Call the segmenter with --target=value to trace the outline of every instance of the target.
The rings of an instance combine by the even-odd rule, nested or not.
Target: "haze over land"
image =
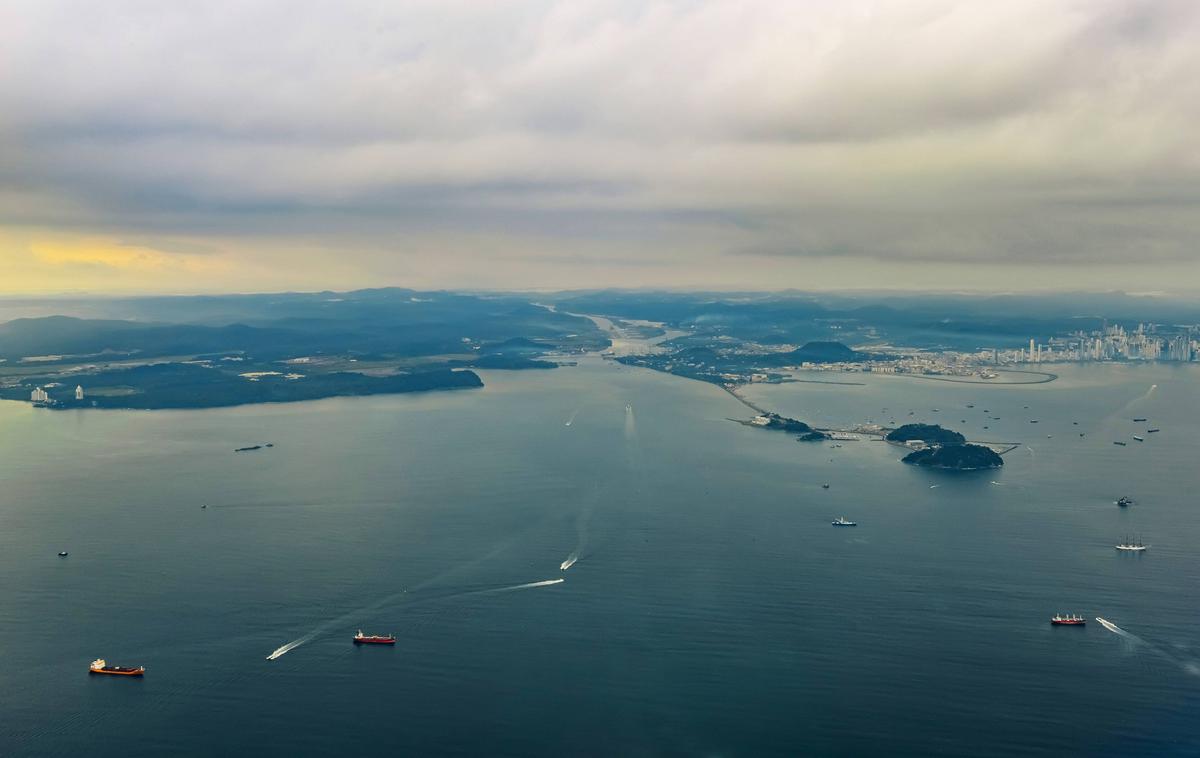
[[[4,293],[260,291],[396,285],[424,288],[702,287],[706,288],[1105,289],[1194,292],[1200,280],[1197,141],[1200,5],[1184,1],[954,3],[945,1],[758,3],[525,2],[437,2],[309,4],[270,2],[221,6],[134,3],[10,2],[0,12],[0,288]]]

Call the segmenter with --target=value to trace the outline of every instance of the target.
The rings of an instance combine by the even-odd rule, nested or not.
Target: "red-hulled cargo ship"
[[[1082,626],[1086,624],[1086,619],[1080,616],[1072,614],[1057,614],[1050,619],[1051,625],[1061,625]]]
[[[394,645],[396,641],[395,635],[364,635],[362,631],[358,630],[353,640],[355,644],[371,644]]]

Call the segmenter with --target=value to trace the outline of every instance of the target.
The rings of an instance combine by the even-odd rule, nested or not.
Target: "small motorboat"
[[[59,551],[58,554],[59,557],[64,557],[68,556],[69,553],[66,551]]]
[[[145,668],[141,666],[135,667],[109,666],[104,659],[100,658],[92,662],[89,669],[89,674],[113,675],[139,677],[143,676],[145,672]]]
[[[1084,626],[1086,623],[1086,619],[1080,616],[1073,614],[1063,614],[1057,613],[1049,620],[1052,625]]]
[[[1134,504],[1134,501],[1130,497],[1126,496],[1121,496],[1116,503],[1118,506],[1125,507]]]
[[[833,526],[838,527],[850,527],[857,526],[856,522],[847,520],[845,517],[839,517],[839,518],[831,522]]]
[[[823,489],[828,489],[830,488],[830,484],[828,483],[823,483],[822,486]]]
[[[355,644],[371,644],[394,645],[396,641],[395,635],[366,635],[359,629],[353,639]]]

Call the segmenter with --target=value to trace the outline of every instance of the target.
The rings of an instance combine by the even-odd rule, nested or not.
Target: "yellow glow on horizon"
[[[231,260],[220,254],[196,254],[165,252],[148,245],[126,243],[118,239],[90,235],[76,236],[49,231],[0,229],[0,295],[48,294],[87,291],[117,294],[148,290],[184,290],[213,285],[231,273]]]
[[[127,246],[104,241],[88,240],[73,241],[37,242],[30,244],[29,249],[37,259],[47,264],[58,266],[82,265],[89,266],[101,266],[125,269],[132,268],[147,268],[160,269],[170,264],[165,254],[149,248]]]

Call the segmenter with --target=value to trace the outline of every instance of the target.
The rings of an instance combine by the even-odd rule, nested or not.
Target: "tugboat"
[[[1147,546],[1143,544],[1140,540],[1136,540],[1126,537],[1121,543],[1116,545],[1115,548],[1120,551],[1135,552],[1141,552],[1146,550]]]
[[[1086,619],[1076,614],[1066,614],[1056,613],[1050,620],[1051,625],[1059,625],[1082,626],[1086,624]]]
[[[145,672],[145,668],[141,666],[133,667],[109,666],[104,659],[97,659],[91,663],[89,670],[89,674],[113,675],[139,677],[143,676]]]
[[[838,527],[850,527],[857,526],[856,522],[847,520],[845,517],[839,517],[839,518],[831,522],[833,526]]]
[[[364,635],[361,629],[359,629],[353,639],[355,644],[371,644],[394,645],[396,641],[395,635]]]
[[[1135,503],[1133,500],[1127,496],[1123,496],[1115,503],[1121,507],[1126,507]]]

